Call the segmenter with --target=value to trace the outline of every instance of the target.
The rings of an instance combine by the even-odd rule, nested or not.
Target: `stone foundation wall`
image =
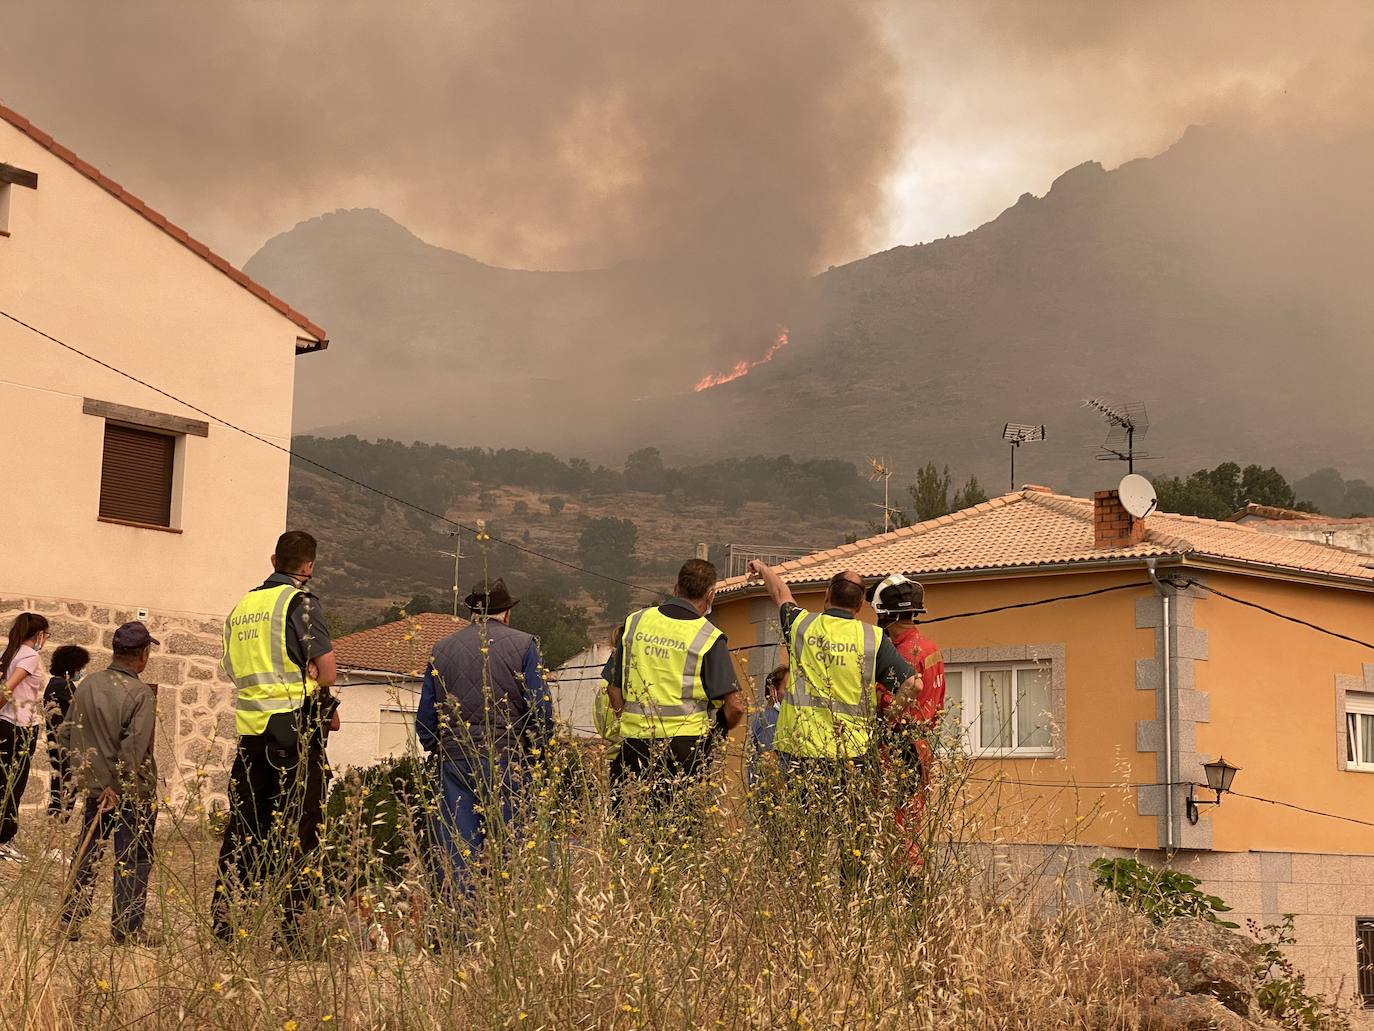
[[[1263,926],[1281,922],[1285,914],[1294,914],[1296,944],[1285,950],[1297,969],[1304,974],[1310,988],[1339,1003],[1357,1026],[1374,1028],[1374,1010],[1364,1009],[1358,994],[1356,924],[1358,918],[1374,918],[1374,855],[1337,855],[1278,852],[1229,853],[1205,851],[1179,852],[1168,862],[1163,851],[1130,851],[1086,846],[999,845],[988,848],[989,873],[999,883],[1028,893],[1044,908],[1077,903],[1090,898],[1095,890],[1089,864],[1099,856],[1132,856],[1152,866],[1169,867],[1201,879],[1205,890],[1224,899],[1233,911],[1224,917],[1241,925],[1243,932],[1249,919]]]
[[[222,617],[152,611],[142,619],[159,642],[141,679],[158,686],[156,754],[161,782],[160,793],[178,802],[198,782],[205,802],[224,801],[228,771],[236,741],[233,706],[233,686],[218,668],[222,650]],[[0,597],[0,632],[7,631],[13,618],[21,611],[39,612],[49,619],[52,633],[42,656],[45,680],[52,651],[65,644],[82,645],[92,654],[88,673],[104,668],[110,660],[113,632],[122,623],[139,618],[137,611],[101,603],[67,599]],[[40,741],[25,801],[37,801],[47,796],[48,774],[46,749]]]

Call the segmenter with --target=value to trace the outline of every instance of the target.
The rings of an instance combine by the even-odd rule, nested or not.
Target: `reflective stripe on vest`
[[[877,628],[858,620],[806,612],[793,623],[788,642],[792,661],[775,740],[778,750],[808,758],[833,758],[859,756],[869,749],[876,702],[874,683],[879,640]]]
[[[701,673],[702,659],[722,634],[706,619],[673,619],[652,608],[635,612],[626,620],[622,651],[622,691],[625,702],[620,724],[623,737],[648,738],[703,735],[709,728],[709,703]]]
[[[305,674],[291,661],[286,645],[287,614],[292,600],[303,592],[293,586],[282,585],[250,592],[242,598],[225,621],[223,668],[237,688],[236,711],[236,730],[241,735],[261,734],[266,730],[268,719],[273,713],[294,711],[302,706],[306,693]]]

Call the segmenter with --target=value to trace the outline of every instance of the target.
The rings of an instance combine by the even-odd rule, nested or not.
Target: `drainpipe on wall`
[[[1175,851],[1174,836],[1174,766],[1172,720],[1173,701],[1172,694],[1171,613],[1171,594],[1158,577],[1156,559],[1147,558],[1146,565],[1150,579],[1162,600],[1162,628],[1163,632],[1162,673],[1164,735],[1164,764],[1166,773],[1165,796],[1165,816],[1166,822],[1165,845],[1166,855],[1172,857]]]

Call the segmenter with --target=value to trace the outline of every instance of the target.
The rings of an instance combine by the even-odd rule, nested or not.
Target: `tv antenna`
[[[1045,425],[1038,425],[1011,423],[1006,423],[1004,427],[1002,439],[1010,444],[1011,448],[1010,469],[1010,487],[1013,493],[1016,489],[1015,464],[1017,448],[1026,443],[1043,441],[1045,437]]]
[[[881,506],[874,505],[871,507],[881,507],[884,515],[884,532],[889,532],[891,528],[891,515],[894,510],[890,506],[890,483],[893,473],[892,467],[888,459],[884,458],[869,457],[867,460],[870,468],[869,481],[875,481],[882,480],[884,487],[884,500]]]
[[[1134,473],[1134,461],[1152,459],[1156,456],[1135,453],[1136,439],[1145,435],[1149,427],[1149,419],[1143,402],[1111,403],[1099,398],[1084,401],[1084,406],[1100,412],[1106,420],[1109,428],[1106,440],[1100,447],[1096,459],[1106,461],[1125,461],[1128,466],[1128,473]]]

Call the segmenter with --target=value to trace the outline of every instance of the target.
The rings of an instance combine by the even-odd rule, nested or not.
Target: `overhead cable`
[[[1374,644],[1330,629],[1300,618],[1273,609],[1258,603],[1233,596],[1196,580],[1189,579],[1181,581],[1169,581],[1173,586],[1186,587],[1194,587],[1216,596],[1250,608],[1256,609],[1270,615],[1305,627],[1341,640],[1374,650]]]
[[[665,596],[666,592],[647,587],[581,566],[469,526],[337,470],[295,450],[209,412],[114,365],[90,354],[20,319],[6,311],[0,310],[0,315],[35,334],[91,362],[144,387],[217,423],[251,438],[362,489],[455,527],[477,534],[482,533],[492,542],[578,572],[659,597]]]

